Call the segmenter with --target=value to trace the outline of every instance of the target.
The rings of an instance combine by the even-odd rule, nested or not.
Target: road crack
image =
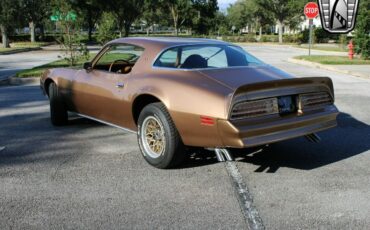
[[[232,161],[225,161],[224,165],[229,175],[232,185],[234,189],[241,209],[244,217],[250,230],[258,230],[265,229],[261,218],[257,209],[253,204],[253,200],[251,195],[236,164],[236,162]]]

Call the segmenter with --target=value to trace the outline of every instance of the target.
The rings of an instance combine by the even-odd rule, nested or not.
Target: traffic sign
[[[76,13],[75,13],[71,11],[67,12],[67,14],[63,16],[59,11],[57,11],[52,15],[50,16],[50,20],[55,22],[63,20],[68,21],[76,21],[77,16]]]
[[[315,2],[310,2],[306,4],[304,8],[304,13],[308,19],[313,19],[317,17],[319,13],[319,9],[317,3]]]

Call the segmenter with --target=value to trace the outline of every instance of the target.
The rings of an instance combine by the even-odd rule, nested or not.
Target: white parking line
[[[259,215],[258,211],[253,204],[253,200],[245,183],[237,167],[236,162],[232,161],[228,161],[224,163],[227,171],[230,177],[231,181],[236,193],[238,201],[242,210],[243,214],[248,226],[252,230],[256,230],[265,229],[262,220]]]

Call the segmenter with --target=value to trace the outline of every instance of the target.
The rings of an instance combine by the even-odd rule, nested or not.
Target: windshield
[[[190,45],[188,46],[183,46],[171,48],[163,52],[155,62],[153,66],[160,67],[172,68],[187,69],[196,69],[219,68],[237,67],[252,66],[260,66],[265,64],[253,56],[240,47],[229,45]]]

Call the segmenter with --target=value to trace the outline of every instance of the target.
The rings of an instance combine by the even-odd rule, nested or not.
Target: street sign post
[[[315,2],[310,2],[306,4],[304,8],[304,12],[305,16],[309,19],[309,56],[311,55],[312,37],[312,31],[313,23],[313,19],[317,17],[319,13],[319,9],[317,3]]]

